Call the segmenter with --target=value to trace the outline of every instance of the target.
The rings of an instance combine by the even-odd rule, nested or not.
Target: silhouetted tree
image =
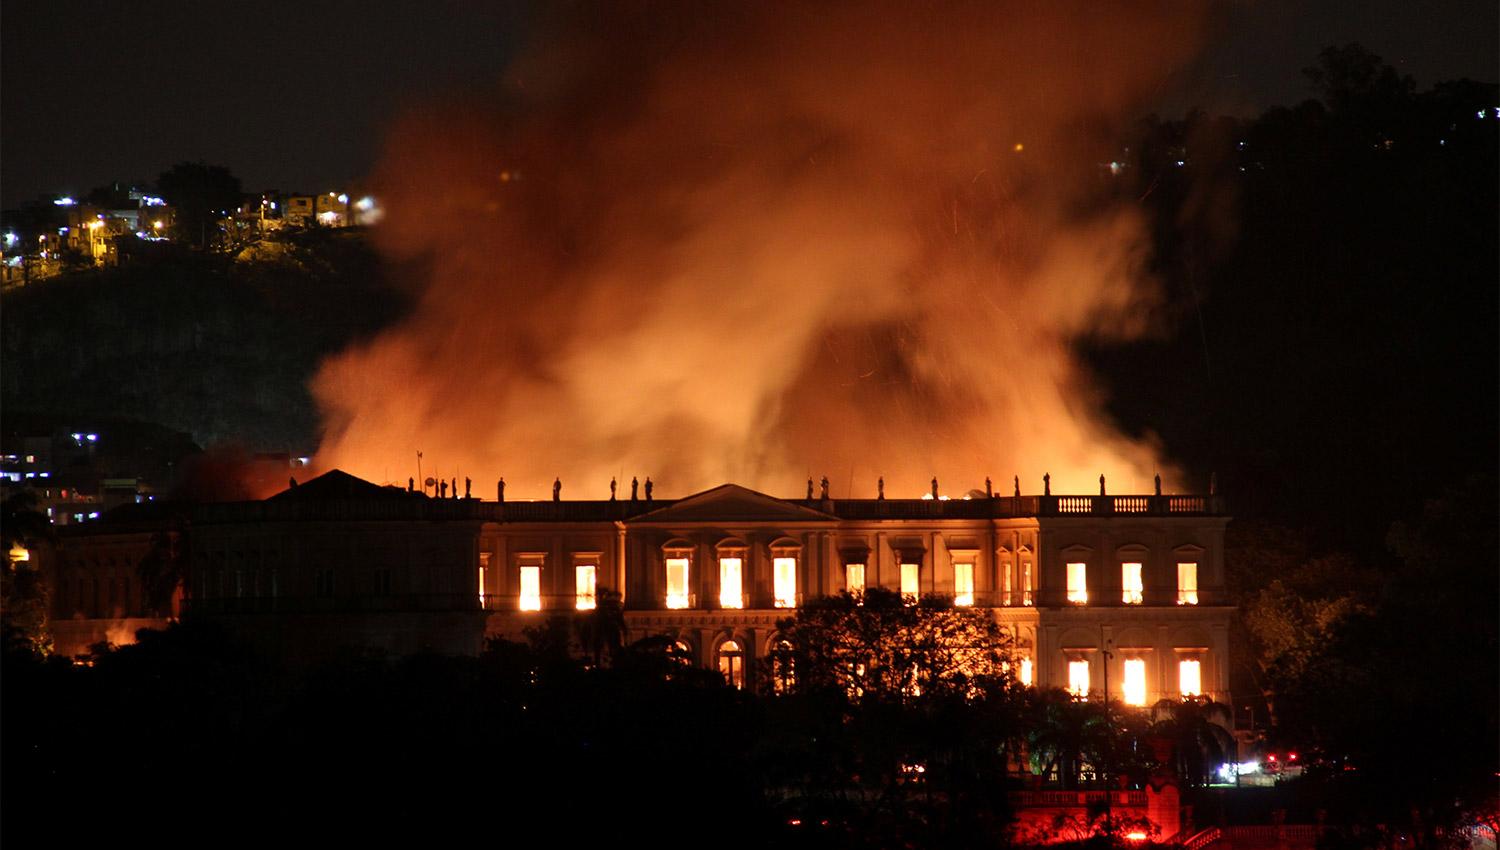
[[[211,243],[213,234],[217,229],[217,222],[239,205],[243,194],[239,179],[223,166],[210,165],[200,162],[180,162],[161,174],[157,180],[157,191],[174,211],[173,236],[180,241],[204,249]]]

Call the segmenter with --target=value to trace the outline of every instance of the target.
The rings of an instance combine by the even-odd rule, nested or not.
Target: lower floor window
[[[736,640],[727,640],[719,645],[719,669],[728,684],[735,688],[744,689],[744,654],[741,646]]]

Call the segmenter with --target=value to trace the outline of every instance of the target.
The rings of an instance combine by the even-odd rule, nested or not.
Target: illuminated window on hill
[[[906,604],[913,604],[917,601],[920,591],[919,579],[920,571],[919,563],[901,563],[900,568],[900,592]]]
[[[666,607],[670,609],[684,609],[689,607],[690,601],[688,588],[689,568],[689,559],[682,557],[666,558]]]
[[[595,565],[576,565],[575,570],[575,606],[577,610],[590,610],[596,608],[596,585],[597,569]]]
[[[1073,659],[1068,662],[1068,692],[1077,698],[1083,699],[1087,697],[1090,687],[1090,679],[1089,662],[1085,659]]]
[[[1138,658],[1126,658],[1123,665],[1124,670],[1123,697],[1125,704],[1133,706],[1144,706],[1146,702],[1146,667],[1144,659]]]
[[[846,567],[846,589],[852,596],[862,596],[865,590],[865,565],[861,563],[848,563]]]
[[[540,566],[521,566],[520,571],[520,579],[519,610],[526,611],[541,611],[540,574]]]
[[[1030,560],[1022,561],[1022,605],[1031,607],[1034,603],[1033,591],[1034,589],[1032,564]]]
[[[1088,598],[1086,576],[1087,569],[1085,563],[1074,562],[1066,564],[1066,585],[1067,601],[1074,604],[1087,604]]]
[[[1142,567],[1141,563],[1123,563],[1122,568],[1122,600],[1124,604],[1141,604],[1143,600],[1143,590]]]
[[[974,602],[974,568],[972,563],[954,563],[955,593],[954,604],[958,606],[972,606]]]
[[[1201,683],[1201,665],[1199,659],[1184,659],[1179,661],[1179,691],[1183,697],[1196,696],[1202,694]]]
[[[1179,605],[1198,605],[1198,579],[1196,563],[1178,563],[1178,594],[1177,601]]]
[[[742,577],[743,560],[739,557],[721,557],[719,561],[720,565],[720,587],[719,598],[720,606],[724,608],[738,609],[744,607]]]
[[[722,642],[718,649],[718,662],[719,670],[728,684],[735,688],[744,689],[744,655],[742,647],[737,641],[730,639]]]

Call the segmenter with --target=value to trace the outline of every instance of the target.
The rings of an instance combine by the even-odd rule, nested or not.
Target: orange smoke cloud
[[[1071,349],[1080,337],[1130,338],[1146,331],[1156,290],[1143,271],[1148,239],[1139,213],[1099,192],[1097,171],[1131,110],[1192,53],[1203,10],[1177,3],[958,4],[914,13],[904,3],[673,5],[650,14],[589,11],[588,21],[560,20],[510,72],[502,91],[417,110],[395,127],[377,177],[387,216],[377,236],[387,258],[426,269],[418,308],[402,326],[326,362],[313,385],[328,424],[318,463],[369,476],[412,467],[421,449],[427,475],[474,477],[484,495],[503,474],[519,498],[544,496],[559,475],[569,498],[602,498],[611,475],[653,477],[666,497],[730,480],[791,496],[808,476],[829,475],[836,495],[873,496],[875,476],[885,475],[890,496],[917,496],[935,474],[955,496],[993,475],[1002,492],[1016,473],[1032,493],[1050,470],[1056,491],[1089,492],[1105,472],[1114,492],[1145,491],[1160,464],[1153,446],[1123,438],[1100,416],[1100,401]]]

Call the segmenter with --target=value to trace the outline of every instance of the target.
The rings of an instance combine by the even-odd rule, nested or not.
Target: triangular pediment
[[[710,522],[726,524],[755,521],[788,522],[814,522],[835,520],[836,516],[797,502],[777,498],[734,484],[726,484],[680,499],[670,505],[634,517],[630,522],[672,523],[683,522]]]

